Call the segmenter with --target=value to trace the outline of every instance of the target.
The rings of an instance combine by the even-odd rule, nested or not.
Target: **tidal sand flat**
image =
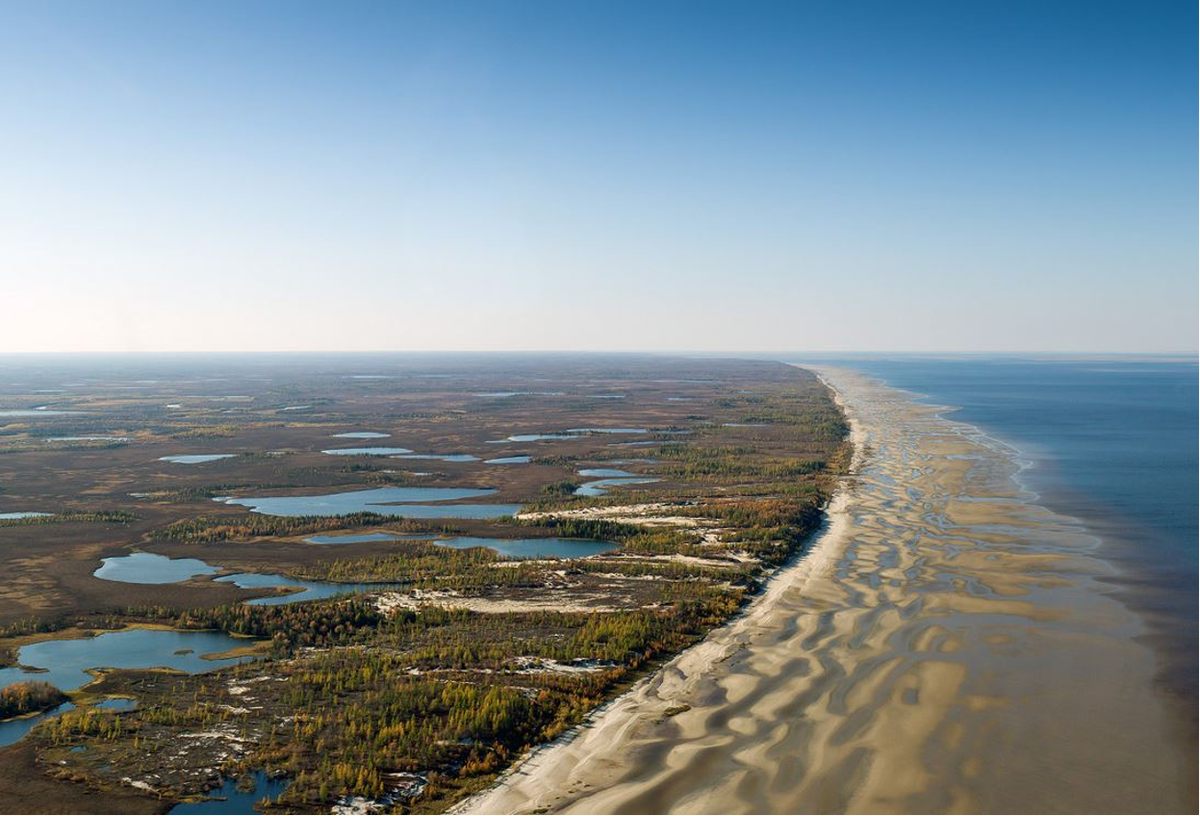
[[[853,476],[830,507],[830,524],[807,556],[778,575],[745,614],[686,651],[603,710],[581,731],[536,752],[492,789],[464,804],[462,812],[695,813],[814,812],[1173,812],[1194,810],[1194,769],[1173,744],[1166,708],[1154,690],[1155,656],[1139,639],[1145,627],[1107,588],[1114,569],[1095,556],[1096,541],[1074,521],[1041,508],[1013,480],[1020,466],[970,426],[941,418],[937,409],[856,374],[832,369],[822,373],[838,392],[853,423],[857,452]]]

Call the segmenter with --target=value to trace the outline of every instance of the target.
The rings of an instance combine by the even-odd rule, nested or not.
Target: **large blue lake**
[[[1197,644],[1198,500],[1198,372],[1196,358],[958,356],[942,358],[907,356],[856,358],[798,354],[792,359],[855,369],[897,387],[921,393],[923,401],[955,407],[948,417],[968,423],[1016,449],[1025,467],[1018,480],[1047,507],[1082,520],[1104,542],[1099,553],[1124,569],[1127,599],[1149,617],[1164,652],[1172,654],[1171,682],[1195,689]]]

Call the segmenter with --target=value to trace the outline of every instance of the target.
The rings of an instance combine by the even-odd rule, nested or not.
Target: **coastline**
[[[618,745],[638,721],[664,721],[672,716],[679,696],[694,688],[709,669],[735,656],[785,591],[805,585],[811,576],[829,565],[850,528],[849,507],[854,475],[864,453],[863,427],[847,412],[840,393],[816,370],[819,380],[828,387],[850,426],[851,464],[828,502],[822,526],[814,533],[812,544],[791,563],[780,568],[769,578],[763,591],[732,619],[707,634],[704,639],[682,651],[621,694],[593,710],[583,722],[550,741],[537,746],[503,772],[490,787],[455,804],[447,813],[456,814],[518,813],[545,807],[535,804],[569,789],[568,778],[588,760],[593,744]]]
[[[1034,504],[1013,478],[1020,465],[976,435],[979,429],[939,415],[942,410],[852,372],[820,369],[857,429],[853,485],[837,491],[836,519],[806,556],[779,573],[759,603],[599,711],[579,730],[533,752],[488,790],[460,804],[455,812],[1158,812],[1187,811],[1196,805],[1188,786],[1195,769],[1170,746],[1171,717],[1154,689],[1155,656],[1139,639],[1144,622],[1104,590],[1114,568],[1092,554],[1094,538],[1074,520]]]

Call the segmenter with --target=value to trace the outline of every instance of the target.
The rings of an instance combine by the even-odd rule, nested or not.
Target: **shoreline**
[[[864,454],[864,434],[860,423],[847,411],[840,392],[819,372],[809,368],[831,392],[850,429],[848,438],[852,446],[851,463],[833,493],[824,511],[825,518],[812,538],[812,544],[791,563],[780,568],[770,576],[762,592],[739,613],[629,687],[625,691],[593,710],[585,720],[552,740],[535,747],[506,770],[488,788],[465,799],[445,812],[452,814],[522,813],[524,808],[508,806],[503,800],[520,789],[535,788],[537,797],[567,790],[568,776],[585,757],[570,762],[571,753],[583,743],[594,739],[619,741],[640,720],[653,718],[661,722],[673,716],[678,696],[698,683],[710,669],[734,656],[744,645],[740,638],[750,636],[757,621],[768,614],[772,605],[787,591],[805,585],[817,569],[827,566],[837,547],[850,528],[849,507],[854,477]],[[556,762],[567,764],[567,774],[551,766]]]
[[[1073,519],[1034,503],[1013,476],[1020,465],[975,433],[974,426],[941,415],[943,410],[850,371],[819,368],[819,376],[833,388],[854,429],[854,465],[830,504],[829,525],[806,555],[774,576],[768,589],[750,608],[589,717],[581,727],[531,752],[487,790],[458,804],[457,813],[578,812],[586,813],[943,812],[1184,812],[1194,808],[1194,767],[1174,747],[1172,719],[1154,684],[1155,654],[1139,640],[1145,622],[1106,590],[1114,566],[1094,554],[1093,537]]]

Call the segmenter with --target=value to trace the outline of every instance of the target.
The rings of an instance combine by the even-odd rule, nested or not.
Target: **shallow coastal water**
[[[973,427],[939,418],[937,409],[850,372],[826,370],[854,418],[860,454],[853,475],[830,512],[831,522],[808,556],[782,573],[744,615],[675,659],[607,708],[576,736],[537,752],[496,788],[464,806],[468,812],[746,813],[765,812],[1168,812],[1193,810],[1195,768],[1170,739],[1169,713],[1154,687],[1155,655],[1138,639],[1145,627],[1108,589],[1114,570],[1095,556],[1096,542],[1076,521],[1042,508],[1013,480],[1021,466]]]
[[[49,683],[65,691],[77,688],[91,681],[92,677],[85,670],[91,668],[118,668],[141,669],[161,667],[192,673],[208,671],[228,666],[251,658],[204,659],[203,655],[221,653],[248,645],[250,641],[215,632],[179,631],[135,628],[101,634],[91,638],[53,639],[35,642],[21,647],[18,652],[18,661],[21,665],[46,671],[28,672],[19,667],[0,668],[0,687],[19,681],[36,681]]]

